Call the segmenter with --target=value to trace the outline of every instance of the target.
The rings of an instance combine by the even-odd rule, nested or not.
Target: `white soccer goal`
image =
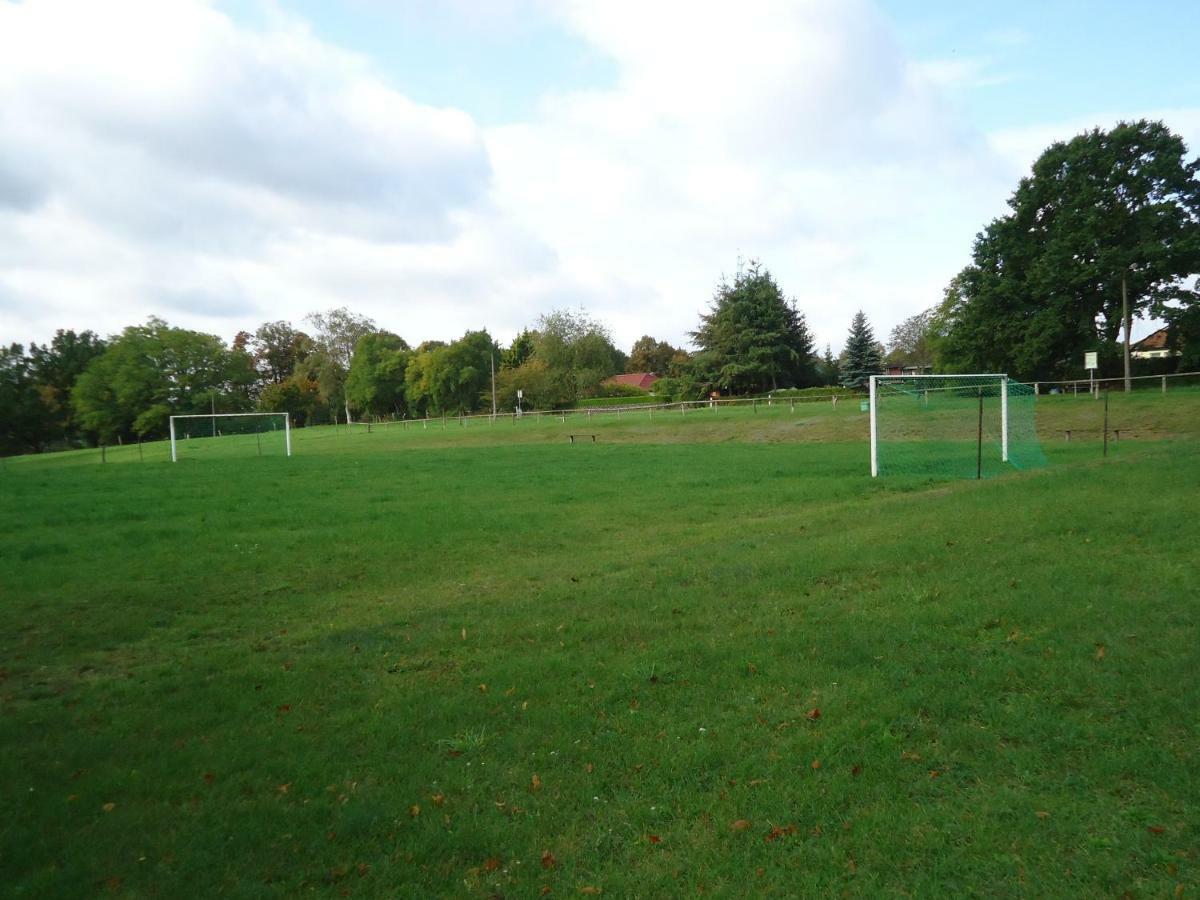
[[[980,478],[1008,467],[1022,469],[1046,463],[1037,439],[1034,406],[1036,398],[1033,389],[1002,374],[967,374],[963,375],[921,375],[871,376],[870,383],[871,476],[898,474]]]
[[[217,446],[236,455],[263,455],[264,451],[274,454],[282,449],[286,456],[291,457],[290,416],[285,412],[258,412],[250,413],[171,415],[169,425],[172,462],[177,462],[181,449],[197,449]]]

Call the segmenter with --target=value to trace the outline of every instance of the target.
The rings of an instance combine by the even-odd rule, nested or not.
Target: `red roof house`
[[[615,375],[605,379],[604,384],[617,384],[631,386],[649,392],[655,382],[659,380],[659,376],[653,373],[630,373],[628,374]]]

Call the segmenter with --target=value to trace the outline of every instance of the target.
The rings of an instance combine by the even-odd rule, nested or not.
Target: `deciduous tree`
[[[1200,302],[1200,294],[1184,286],[1184,279],[1200,271],[1200,161],[1187,161],[1185,143],[1160,122],[1120,123],[1110,131],[1094,130],[1049,147],[1034,164],[1031,175],[1022,179],[1009,202],[1011,213],[991,223],[976,239],[973,264],[959,275],[954,296],[949,296],[939,312],[947,331],[942,350],[953,369],[1003,372],[1031,378],[1064,376],[1079,371],[1084,353],[1123,334],[1127,350],[1132,319],[1166,306],[1182,310]]]

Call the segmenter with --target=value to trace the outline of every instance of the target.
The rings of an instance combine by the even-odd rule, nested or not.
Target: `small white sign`
[[[1085,352],[1085,369],[1092,370],[1098,369],[1097,358],[1098,354],[1094,351],[1089,352]]]
[[[518,388],[517,392],[517,396],[518,400],[523,399],[523,390]]]

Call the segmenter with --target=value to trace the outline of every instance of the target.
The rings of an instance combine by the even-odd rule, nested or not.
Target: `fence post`
[[[1039,389],[1040,383],[1035,381],[1034,386],[1034,392],[1035,396],[1039,395],[1040,391]]]
[[[1164,395],[1167,391],[1167,377],[1164,375],[1161,380],[1161,386],[1162,392]]]

